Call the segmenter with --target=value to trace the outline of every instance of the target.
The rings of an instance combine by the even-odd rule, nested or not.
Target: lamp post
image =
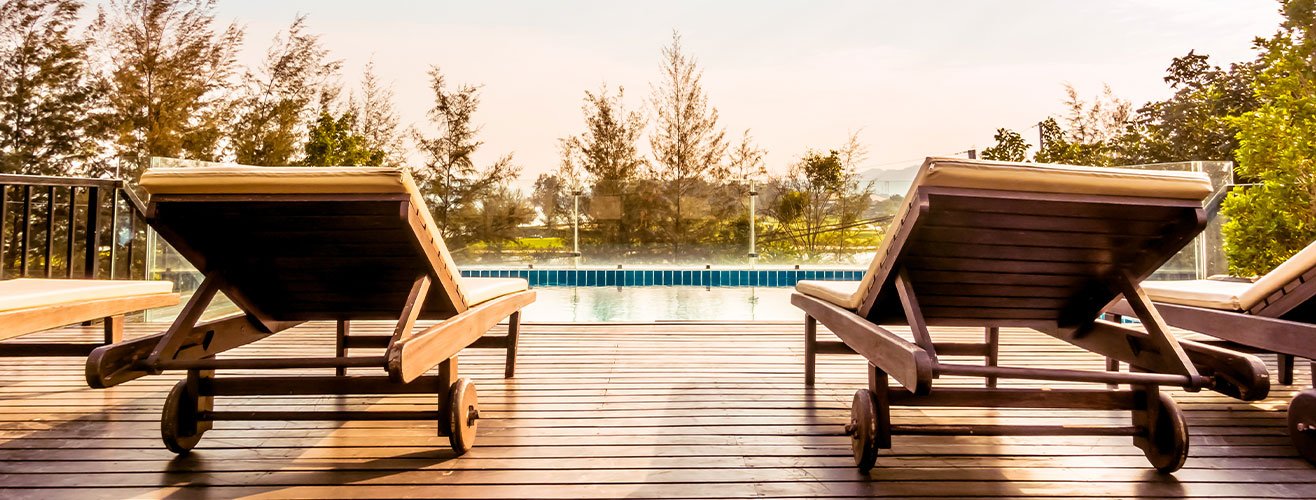
[[[572,253],[573,263],[573,267],[578,266],[581,255],[579,244],[579,198],[582,193],[580,189],[575,189],[572,191],[573,201],[573,249]]]
[[[749,247],[748,256],[751,260],[751,266],[755,263],[758,256],[756,249],[756,199],[758,194],[755,180],[751,177],[749,180]]]

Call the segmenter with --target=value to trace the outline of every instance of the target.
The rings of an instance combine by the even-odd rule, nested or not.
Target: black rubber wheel
[[[479,416],[478,407],[478,395],[474,383],[464,378],[459,378],[450,390],[448,417],[449,426],[448,433],[453,450],[460,455],[470,450],[474,443],[477,433]]]
[[[1291,439],[1295,447],[1301,456],[1310,462],[1316,463],[1316,389],[1307,389],[1297,394],[1291,402],[1288,411],[1288,428]]]
[[[866,389],[861,389],[855,393],[852,403],[850,423],[846,429],[851,438],[851,445],[855,462],[861,472],[867,473],[875,466],[878,453],[877,438],[877,410],[876,399],[871,391]]]
[[[1145,413],[1148,418],[1141,418],[1142,422],[1134,422],[1138,425],[1146,425],[1147,435],[1135,438],[1135,442],[1156,470],[1162,473],[1172,473],[1182,468],[1189,454],[1189,437],[1186,422],[1182,412],[1169,394],[1158,391],[1158,398],[1148,402],[1148,409],[1139,413]]]
[[[166,448],[180,455],[184,455],[190,452],[199,442],[205,430],[199,421],[199,396],[189,390],[186,379],[177,383],[171,390],[166,399],[161,418],[161,435]]]

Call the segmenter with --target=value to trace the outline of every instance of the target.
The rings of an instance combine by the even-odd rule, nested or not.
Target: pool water
[[[803,312],[790,304],[791,287],[731,287],[665,286],[587,287],[536,287],[537,300],[523,310],[523,322],[644,322],[694,320],[713,321],[803,321]]]

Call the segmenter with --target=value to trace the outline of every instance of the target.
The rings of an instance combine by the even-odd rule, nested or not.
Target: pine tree
[[[252,165],[285,165],[294,163],[297,153],[303,150],[304,128],[308,123],[317,121],[316,109],[328,110],[337,91],[329,84],[341,66],[340,61],[328,60],[328,50],[323,47],[318,35],[306,33],[305,16],[298,16],[284,32],[276,36],[259,73],[251,71],[245,73],[243,91],[236,103],[237,112],[230,131],[231,147],[238,163]]]
[[[96,112],[97,102],[103,95],[103,88],[87,66],[89,42],[72,33],[82,5],[76,0],[8,0],[0,4],[0,172],[45,175],[88,174],[100,151],[96,141],[100,123]]]
[[[375,72],[374,62],[370,61],[366,66],[363,75],[359,105],[354,107],[359,121],[357,132],[363,137],[365,149],[380,153],[379,159],[371,165],[384,166],[398,166],[404,162],[404,150],[399,118],[394,102],[394,94],[393,89],[381,82]]]
[[[698,69],[697,62],[682,50],[680,33],[673,32],[671,44],[661,50],[662,81],[652,88],[651,104],[654,110],[655,126],[650,141],[653,156],[652,173],[659,184],[665,187],[664,200],[668,211],[666,237],[671,246],[673,259],[680,256],[682,245],[691,239],[689,233],[694,220],[698,215],[695,201],[718,171],[727,147],[724,130],[719,127],[717,109],[710,106],[701,84],[702,71]]]
[[[236,63],[235,55],[242,42],[243,30],[233,23],[219,31],[215,29],[214,0],[110,0],[100,10],[90,29],[108,62],[107,68],[109,120],[118,155],[134,160],[123,164],[125,177],[136,178],[147,156],[182,157],[213,161],[218,160],[227,116],[227,100]]]
[[[474,164],[473,155],[484,143],[477,138],[479,129],[472,121],[479,104],[479,88],[471,85],[460,85],[451,90],[438,66],[433,66],[429,73],[431,90],[434,94],[434,106],[428,113],[431,124],[438,130],[432,137],[419,130],[414,131],[413,135],[424,165],[415,172],[417,180],[425,194],[439,228],[451,247],[461,249],[469,240],[475,225],[480,224],[486,227],[508,227],[504,224],[490,223],[475,218],[481,203],[497,194],[499,190],[519,174],[520,168],[514,164],[512,154],[506,154],[482,169]]]

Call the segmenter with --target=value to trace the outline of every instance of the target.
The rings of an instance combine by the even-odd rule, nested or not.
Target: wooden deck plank
[[[1316,469],[1298,457],[1287,441],[1284,412],[1290,395],[1312,383],[1307,364],[1300,363],[1295,386],[1276,386],[1268,400],[1248,404],[1209,393],[1170,391],[1185,411],[1191,431],[1191,455],[1185,468],[1171,477],[1155,474],[1127,437],[1066,437],[897,436],[869,476],[854,470],[844,426],[851,393],[864,384],[864,364],[855,356],[821,355],[816,388],[804,388],[802,372],[802,324],[665,323],[625,325],[524,325],[517,379],[504,380],[500,352],[474,350],[462,353],[462,372],[478,381],[482,419],[475,449],[455,458],[431,422],[221,422],[208,433],[192,456],[177,460],[159,444],[158,418],[164,395],[177,377],[151,377],[99,392],[85,387],[80,360],[61,358],[0,359],[0,498],[101,498],[185,496],[526,498],[973,497],[1220,497],[1303,498],[1316,496]],[[961,424],[1128,424],[1128,414],[1098,411],[1055,412],[1023,409],[896,408],[892,418],[902,425]],[[433,401],[424,395],[389,396],[222,398],[216,408],[426,410]],[[1004,329],[1001,363],[1100,370],[1103,360],[1048,337],[1024,330]],[[234,351],[236,357],[331,355],[333,324],[315,322]],[[80,341],[97,337],[97,327],[77,327],[26,337],[24,341]],[[933,328],[937,341],[981,341],[980,329]],[[354,324],[355,334],[388,334],[391,323]],[[129,324],[127,337],[147,334],[159,325]],[[948,376],[937,384],[974,385],[977,379]],[[1028,382],[1002,381],[1002,387],[1031,387]]]

